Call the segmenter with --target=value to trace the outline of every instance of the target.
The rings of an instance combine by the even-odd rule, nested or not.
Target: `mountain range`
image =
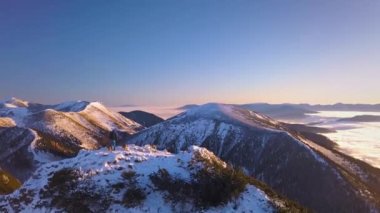
[[[12,212],[28,212],[27,206],[33,206],[37,212],[84,210],[84,212],[105,211],[147,212],[151,211],[176,212],[181,210],[207,212],[278,212],[301,212],[308,211],[289,200],[294,200],[314,212],[380,212],[380,170],[346,155],[334,148],[336,144],[318,133],[332,130],[303,125],[283,123],[239,105],[211,104],[188,106],[186,111],[167,120],[160,119],[154,115],[146,112],[117,113],[98,102],[75,101],[52,105],[44,105],[13,98],[0,103],[0,174],[6,181],[0,181],[0,193],[9,193],[22,184],[21,188],[9,195],[0,196],[0,210]],[[104,148],[109,142],[108,136],[111,130],[116,130],[123,148],[119,147],[116,151],[108,151]],[[203,157],[194,170],[194,160],[199,154]],[[170,207],[161,207],[164,201],[170,203]],[[99,206],[96,201],[102,201],[105,205]],[[10,179],[13,187],[6,184]]]
[[[346,118],[338,119],[339,122],[380,122],[380,116],[372,115],[357,115],[359,116],[355,116],[350,118]]]
[[[256,103],[252,103],[248,104],[241,104],[236,106],[246,109],[254,111],[271,117],[275,119],[286,120],[296,120],[308,117],[308,115],[317,113],[319,111],[350,111],[373,112],[380,112],[380,104],[347,104],[339,103],[331,105],[326,105],[296,104],[292,104],[288,103],[280,104]],[[178,108],[178,109],[185,110],[191,109],[200,106],[195,104],[189,104]]]

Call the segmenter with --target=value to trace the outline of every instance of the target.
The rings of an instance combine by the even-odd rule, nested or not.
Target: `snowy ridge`
[[[216,158],[212,153],[203,148],[196,147],[192,147],[187,151],[174,155],[165,151],[158,151],[150,146],[139,147],[139,146],[130,145],[124,149],[119,148],[115,151],[111,152],[105,150],[91,151],[81,150],[77,157],[46,164],[38,169],[33,177],[25,183],[21,189],[6,197],[0,198],[0,210],[11,212],[57,212],[63,209],[51,204],[50,197],[44,197],[42,192],[49,186],[49,182],[56,173],[63,169],[75,169],[80,175],[78,181],[92,186],[91,190],[95,192],[100,191],[108,196],[111,201],[103,210],[106,212],[174,212],[178,211],[197,212],[199,211],[190,201],[184,204],[168,201],[166,197],[166,192],[160,191],[156,189],[150,178],[151,175],[161,169],[167,170],[169,174],[184,180],[188,180],[197,167],[190,167],[199,156],[206,159]],[[264,192],[252,185],[247,185],[245,191],[241,193],[238,197],[223,205],[206,209],[202,209],[202,212],[273,212],[277,209],[269,197]],[[138,205],[131,206],[122,202],[124,193],[128,190],[129,185],[117,190],[114,186],[119,185],[127,180],[123,178],[123,174],[128,174],[134,178],[138,187],[142,189],[146,196]],[[88,203],[88,208],[94,210],[100,210],[95,201],[94,203]],[[25,199],[19,200],[20,196]]]
[[[97,149],[104,146],[108,143],[108,132],[114,129],[118,132],[118,136],[122,139],[135,133],[142,128],[139,124],[124,117],[118,113],[109,110],[99,102],[72,101],[54,105],[45,105],[33,103],[13,98],[0,104],[0,148],[0,156],[10,156],[10,159],[0,161],[0,166],[9,169],[7,170],[22,181],[28,178],[31,173],[40,163],[44,163],[64,157],[70,157],[75,156],[80,149]],[[20,152],[25,160],[29,162],[27,171],[13,166],[17,164],[16,160],[20,158]]]
[[[104,125],[103,127],[108,129],[112,129],[120,127],[116,124],[122,125],[125,127],[129,127],[129,130],[133,128],[137,129],[141,128],[141,125],[131,120],[126,118],[120,114],[107,109],[105,106],[98,102],[93,102],[88,105],[87,106],[80,114],[85,114],[90,115],[101,122],[100,125]],[[134,131],[135,132],[130,132],[132,133],[136,132]]]
[[[0,104],[4,104],[7,107],[11,108],[24,107],[28,107],[29,105],[29,103],[27,101],[23,100],[13,97],[10,98],[4,101],[0,102]]]
[[[276,121],[267,116],[259,114],[255,112],[247,110],[244,110],[234,105],[224,104],[211,103],[192,108],[176,117],[174,118],[187,117],[198,117],[212,119],[229,121],[233,120],[258,128],[263,129],[267,128],[269,130],[276,131],[276,129],[280,124]]]
[[[173,152],[184,150],[193,145],[204,147],[210,150],[223,160],[231,163],[235,166],[243,168],[246,172],[264,182],[275,189],[280,191],[290,198],[296,200],[303,205],[318,212],[333,212],[342,209],[352,209],[361,210],[369,208],[365,197],[361,196],[359,190],[340,174],[340,170],[333,164],[319,151],[306,140],[295,133],[291,132],[280,123],[264,115],[232,105],[218,104],[208,104],[199,106],[140,132],[128,139],[125,143],[138,145],[153,144],[160,149],[167,149]],[[292,177],[297,176],[297,181]],[[305,196],[306,192],[311,196]],[[330,194],[330,198],[325,195]],[[332,186],[335,190],[331,191]]]
[[[69,102],[64,102],[53,106],[52,108],[58,111],[71,112],[78,112],[84,110],[90,103],[91,102],[81,101],[67,101]]]
[[[109,130],[113,128],[123,128],[132,133],[134,128],[142,128],[139,124],[120,115],[106,108],[105,106],[98,102],[75,101],[71,101],[53,105],[31,104],[25,101],[19,99],[13,98],[12,99],[4,102],[2,106],[0,104],[0,117],[7,117],[11,118],[16,122],[17,126],[24,127],[28,128],[28,124],[25,120],[35,115],[47,113],[48,114],[61,113],[68,117],[74,117],[78,114],[86,118],[75,119],[79,122],[83,120],[93,120],[97,122],[97,124],[103,124],[102,128]],[[114,124],[120,122],[119,126]]]

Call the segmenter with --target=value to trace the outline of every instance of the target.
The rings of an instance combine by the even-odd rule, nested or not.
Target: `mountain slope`
[[[14,126],[15,127],[0,127],[0,167],[11,173],[12,175],[17,177],[19,180],[23,181],[27,179],[37,167],[38,163],[34,159],[33,153],[28,150],[35,138],[35,136],[31,130]]]
[[[140,147],[134,145],[111,152],[105,150],[89,151],[82,150],[75,158],[68,159],[47,164],[38,169],[33,177],[25,183],[23,187],[11,195],[0,197],[0,211],[5,212],[28,212],[31,208],[38,212],[53,212],[57,211],[72,212],[222,212],[266,212],[285,211],[302,212],[301,208],[273,193],[266,194],[263,190],[267,191],[264,186],[256,181],[238,173],[229,167],[222,161],[205,149],[197,147],[192,147],[186,152],[182,152],[176,155],[166,152],[156,150],[150,146]],[[209,193],[207,197],[202,197],[200,193],[205,193],[204,188],[199,186],[206,183],[205,174],[207,174],[207,189],[216,193]],[[233,186],[230,191],[214,191],[220,187]],[[226,178],[226,174],[231,175],[230,178]]]
[[[125,117],[138,123],[145,127],[149,127],[164,121],[162,118],[155,115],[151,113],[146,112],[137,110],[129,112],[118,112]]]
[[[139,124],[126,118],[119,114],[111,111],[101,104],[96,102],[90,102],[80,101],[68,102],[55,105],[45,105],[32,103],[14,98],[0,104],[0,166],[22,181],[25,181],[39,165],[63,157],[71,157],[76,155],[80,149],[97,149],[107,144],[109,131],[115,128],[122,139],[130,136],[142,128]]]
[[[257,112],[263,114],[264,114],[276,119],[300,119],[306,117],[306,114],[315,113],[317,112],[307,109],[305,109],[299,106],[291,104],[272,104],[258,103],[256,104],[250,104],[240,105],[240,107]]]
[[[166,149],[176,152],[183,150],[192,145],[206,147],[222,159],[235,165],[243,168],[250,174],[263,181],[279,192],[318,212],[338,212],[347,210],[368,211],[375,207],[368,202],[378,199],[376,194],[364,195],[342,173],[333,160],[338,158],[328,158],[316,150],[317,146],[311,146],[315,144],[290,131],[280,123],[262,115],[235,106],[216,104],[207,104],[188,111],[139,133],[130,138],[127,143],[140,145],[149,144],[154,144],[160,149]]]

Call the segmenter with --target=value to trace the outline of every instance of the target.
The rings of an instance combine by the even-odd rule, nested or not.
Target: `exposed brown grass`
[[[2,170],[0,170],[0,194],[9,194],[21,187],[21,184],[19,180],[18,180],[8,173]]]

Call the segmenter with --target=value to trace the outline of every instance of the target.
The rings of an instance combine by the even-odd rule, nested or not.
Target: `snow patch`
[[[109,187],[114,184],[120,183],[122,173],[126,171],[135,171],[137,183],[146,192],[147,196],[141,205],[131,208],[127,208],[121,204],[113,203],[106,212],[173,212],[176,204],[169,205],[164,198],[165,192],[155,190],[151,181],[149,175],[156,172],[160,169],[165,169],[173,176],[186,180],[190,180],[191,174],[191,170],[188,166],[192,161],[196,153],[208,158],[214,158],[215,156],[207,150],[193,145],[188,151],[182,152],[175,155],[165,151],[159,151],[149,146],[140,147],[131,144],[124,149],[120,147],[111,152],[104,149],[93,151],[82,150],[75,158],[67,159],[45,164],[37,170],[33,178],[28,180],[21,189],[10,195],[4,197],[5,200],[20,197],[24,191],[31,191],[36,192],[29,203],[20,203],[20,212],[30,212],[31,208],[38,212],[55,212],[59,210],[45,205],[37,205],[40,200],[39,191],[47,185],[51,176],[56,172],[65,168],[72,168],[79,169],[84,178],[89,179],[96,183],[96,187]],[[233,200],[222,206],[206,209],[205,212],[274,212],[270,199],[264,192],[249,184],[246,189],[238,198]],[[117,200],[121,199],[123,195],[123,191],[119,192],[114,191],[109,194],[110,198]],[[189,203],[179,208],[184,211],[193,211],[194,207]],[[11,204],[6,201],[0,202],[0,206],[6,206],[8,210],[11,210]]]

